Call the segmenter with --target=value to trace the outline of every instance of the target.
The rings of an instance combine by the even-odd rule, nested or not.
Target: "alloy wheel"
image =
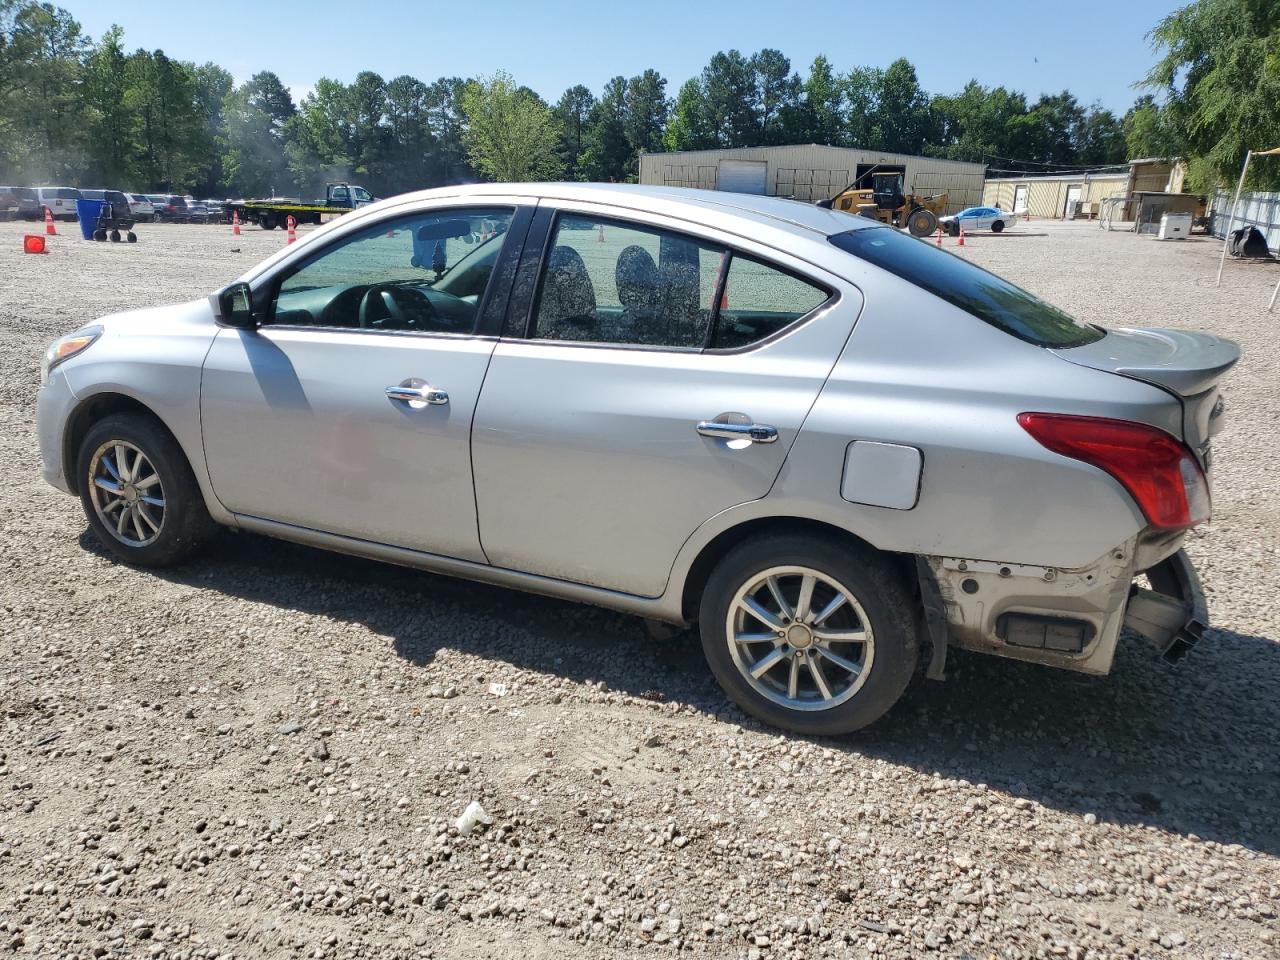
[[[133,444],[123,440],[111,440],[101,445],[94,453],[88,470],[89,493],[96,515],[106,529],[119,541],[130,547],[143,547],[155,541],[163,528],[166,506],[163,488],[158,471],[144,452]]]
[[[734,664],[751,687],[766,698],[788,709],[804,711],[827,710],[851,699],[865,683],[873,663],[874,641],[871,625],[855,595],[833,577],[806,566],[776,566],[752,576],[736,593],[727,613],[726,637]]]

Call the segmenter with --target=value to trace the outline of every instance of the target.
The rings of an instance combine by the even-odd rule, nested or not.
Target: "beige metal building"
[[[806,201],[830,198],[872,171],[901,170],[905,175],[906,192],[925,195],[948,193],[947,212],[952,213],[981,202],[985,172],[984,164],[842,147],[808,144],[641,154],[639,170],[640,183],[781,196]]]
[[[1179,161],[1156,159],[1130,160],[1128,171],[1089,174],[1033,175],[988,179],[983,190],[982,204],[1041,218],[1091,217],[1099,215],[1102,201],[1110,197],[1130,197],[1143,192],[1181,192],[1186,167]]]

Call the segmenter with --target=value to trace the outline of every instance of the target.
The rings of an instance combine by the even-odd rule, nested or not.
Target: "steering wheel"
[[[434,328],[438,318],[435,308],[425,294],[418,290],[388,283],[371,285],[362,296],[358,310],[359,328],[380,328],[414,330]],[[371,306],[377,296],[387,314],[386,318],[370,318]]]

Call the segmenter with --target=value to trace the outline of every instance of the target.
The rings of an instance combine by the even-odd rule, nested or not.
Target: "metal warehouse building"
[[[928,196],[948,192],[948,214],[981,203],[986,164],[957,161],[852,148],[808,144],[641,154],[639,176],[641,184],[676,186],[778,196],[810,201],[830,198],[873,171],[900,170],[905,174],[904,191]]]

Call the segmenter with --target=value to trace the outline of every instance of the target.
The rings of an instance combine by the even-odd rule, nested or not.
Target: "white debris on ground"
[[[1215,442],[1215,519],[1188,546],[1206,581],[1214,630],[1178,669],[1127,643],[1107,679],[956,653],[947,683],[920,683],[874,728],[847,740],[803,741],[757,725],[726,704],[689,638],[655,641],[629,617],[239,535],[224,535],[207,556],[174,571],[138,571],[111,561],[86,533],[79,505],[40,480],[33,421],[39,356],[50,339],[110,310],[203,296],[284,244],[282,233],[214,226],[140,226],[137,246],[84,243],[63,225],[48,257],[21,254],[22,225],[0,224],[0,719],[0,955],[45,957],[608,958],[674,954],[742,958],[876,957],[1273,958],[1280,956],[1280,496],[1280,317],[1263,312],[1279,267],[1229,264],[1223,289],[1212,288],[1217,246],[1208,240],[1162,243],[1087,226],[1028,223],[999,236],[969,234],[961,252],[1079,315],[1105,324],[1201,327],[1241,341],[1246,359],[1227,382],[1228,428]],[[467,836],[456,816],[474,800],[493,822]]]

